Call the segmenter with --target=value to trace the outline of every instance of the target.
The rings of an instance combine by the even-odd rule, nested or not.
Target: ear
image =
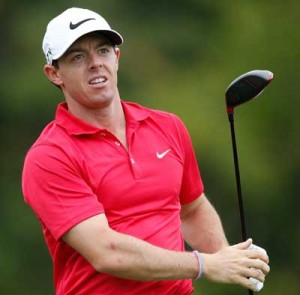
[[[116,60],[116,65],[118,71],[119,63],[120,53],[120,49],[117,47],[115,48]]]
[[[45,74],[51,82],[58,86],[62,85],[63,81],[62,81],[60,76],[59,73],[58,68],[57,70],[54,66],[46,64],[44,67],[44,72]]]

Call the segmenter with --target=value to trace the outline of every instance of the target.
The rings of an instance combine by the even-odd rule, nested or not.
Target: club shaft
[[[234,120],[233,112],[232,112],[228,114],[229,121],[230,123],[231,135],[233,152],[234,162],[236,183],[238,198],[239,207],[240,219],[242,236],[242,240],[246,242],[247,236],[245,221],[244,209],[243,202],[242,193],[240,176],[239,167],[238,157],[236,141],[235,135]],[[248,292],[249,295],[253,295],[253,291],[249,289]]]
[[[238,157],[236,141],[235,134],[234,122],[233,113],[232,113],[228,115],[230,124],[231,134],[233,153],[234,160],[235,174],[237,191],[238,197],[239,208],[241,227],[242,237],[243,241],[246,241],[247,237],[246,227],[245,222],[244,208],[243,203],[242,193],[240,176],[239,167]]]

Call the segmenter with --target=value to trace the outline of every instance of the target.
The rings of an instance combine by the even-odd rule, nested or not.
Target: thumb
[[[233,248],[241,250],[245,250],[249,248],[252,243],[253,242],[251,238],[247,239],[246,241],[236,244],[232,246]]]

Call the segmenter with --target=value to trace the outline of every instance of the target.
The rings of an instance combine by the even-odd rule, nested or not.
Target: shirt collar
[[[63,102],[58,105],[56,112],[55,120],[56,124],[60,126],[66,130],[69,134],[76,135],[90,134],[91,135],[103,131],[103,130],[88,123],[75,116],[69,112],[66,102]],[[124,112],[127,125],[135,125],[149,117],[149,111],[137,104],[123,101],[121,101]]]
[[[121,100],[122,105],[127,123],[137,123],[146,119],[150,116],[150,112],[145,108],[138,104],[131,102],[126,102]]]

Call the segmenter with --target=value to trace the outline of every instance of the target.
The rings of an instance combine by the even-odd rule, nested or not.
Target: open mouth
[[[92,85],[100,84],[106,82],[106,79],[104,78],[97,78],[91,81],[90,82],[91,86]]]

